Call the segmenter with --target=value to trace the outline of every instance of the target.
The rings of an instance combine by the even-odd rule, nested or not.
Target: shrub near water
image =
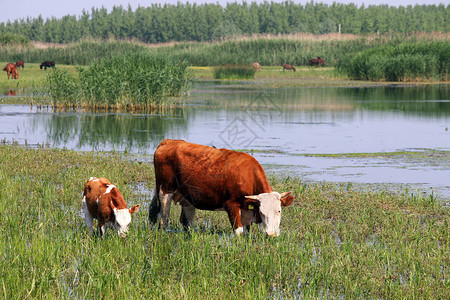
[[[227,66],[222,66],[214,68],[214,78],[217,79],[245,79],[254,78],[256,71],[257,70],[250,65],[225,65]]]
[[[53,104],[74,104],[94,107],[111,106],[119,107],[128,105],[146,107],[156,104],[161,104],[169,97],[178,96],[187,88],[189,79],[187,66],[181,62],[150,54],[137,52],[100,60],[91,64],[88,68],[78,67],[78,79],[67,73],[56,71],[48,76],[49,91]],[[72,82],[68,89],[64,82]],[[79,94],[80,100],[76,100]]]
[[[381,46],[354,54],[348,56],[340,62],[338,68],[352,78],[361,80],[392,81],[404,81],[433,79],[444,80],[449,80],[448,76],[450,67],[450,42],[446,41],[436,41],[432,42],[420,42],[414,43],[410,42],[397,45],[387,45]]]

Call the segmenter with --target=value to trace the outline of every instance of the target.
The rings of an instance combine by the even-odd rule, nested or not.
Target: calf
[[[139,210],[140,204],[136,205],[129,209],[128,208],[123,196],[117,188],[106,178],[97,178],[91,177],[86,183],[83,194],[83,199],[85,223],[93,234],[93,219],[98,219],[98,224],[97,233],[103,238],[106,231],[105,225],[112,225],[116,229],[119,236],[125,237],[131,220],[131,215]]]

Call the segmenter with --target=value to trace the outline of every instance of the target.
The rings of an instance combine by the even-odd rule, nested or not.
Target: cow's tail
[[[150,204],[149,211],[149,220],[152,225],[156,224],[158,220],[158,216],[160,212],[161,206],[159,197],[159,193],[158,188],[155,188],[155,191],[152,199]]]

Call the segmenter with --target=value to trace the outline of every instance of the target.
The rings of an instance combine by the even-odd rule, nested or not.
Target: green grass
[[[432,42],[407,42],[396,45],[383,45],[354,54],[351,54],[341,60],[338,66],[340,70],[344,72],[351,78],[359,80],[384,81],[412,81],[437,80],[448,81],[450,69],[450,42],[446,41],[434,41]]]
[[[239,239],[231,235],[231,229],[225,213],[197,211],[194,230],[189,235],[182,232],[178,220],[180,206],[174,206],[171,213],[172,231],[166,232],[150,228],[147,221],[147,208],[152,196],[150,190],[155,183],[151,164],[138,162],[121,154],[111,153],[78,153],[73,151],[42,148],[31,149],[3,143],[0,147],[0,251],[0,293],[2,298],[95,298],[206,299],[239,298],[245,299],[342,297],[349,298],[421,298],[448,299],[450,295],[450,236],[449,232],[450,216],[448,208],[441,205],[439,199],[408,194],[392,194],[384,191],[362,192],[343,186],[320,184],[306,184],[295,178],[282,180],[272,177],[268,178],[274,189],[280,191],[292,190],[296,196],[293,205],[284,209],[281,225],[282,235],[275,239],[266,239],[253,225],[251,235]],[[109,229],[104,241],[89,235],[81,216],[81,193],[86,180],[91,176],[106,176],[122,191],[129,205],[140,203],[143,209],[134,216],[127,239],[122,241]]]
[[[147,109],[155,105],[166,104],[168,97],[177,97],[187,89],[189,82],[189,71],[183,61],[176,61],[163,57],[140,52],[125,54],[106,58],[92,63],[88,68],[77,67],[78,74],[72,74],[67,71],[53,70],[47,76],[46,89],[54,106],[77,106],[94,108],[103,107],[125,108],[130,106]]]
[[[256,71],[251,65],[226,65],[222,66],[219,66],[214,68],[213,73],[214,78],[217,79],[253,79],[255,75]]]

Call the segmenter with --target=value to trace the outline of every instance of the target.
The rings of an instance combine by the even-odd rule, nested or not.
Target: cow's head
[[[279,227],[281,219],[281,206],[288,206],[292,203],[293,199],[291,192],[287,192],[280,194],[276,192],[270,192],[257,195],[245,196],[244,206],[248,209],[252,210],[257,209],[261,217],[263,229],[268,236],[278,236],[280,233]]]
[[[115,218],[114,226],[117,230],[118,235],[125,238],[128,230],[129,225],[131,222],[131,215],[139,210],[140,204],[136,205],[129,209],[128,208],[122,209],[117,209],[114,204],[112,200],[111,203],[111,207],[113,211]]]

